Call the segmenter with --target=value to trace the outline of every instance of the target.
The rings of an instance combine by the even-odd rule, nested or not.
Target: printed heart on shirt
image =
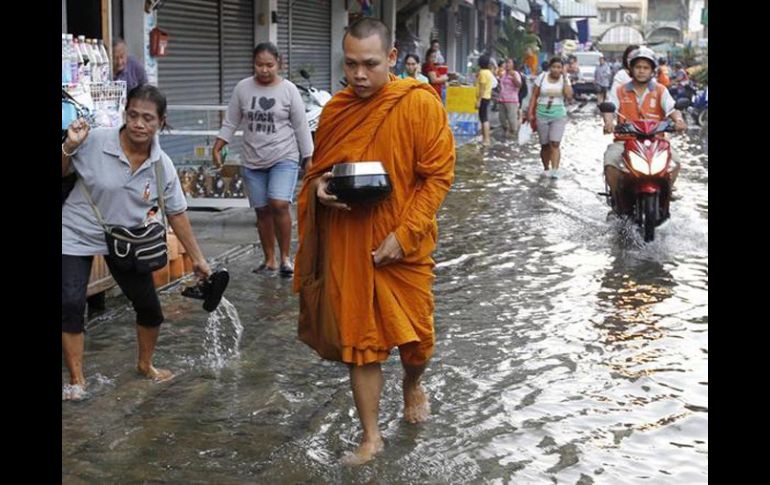
[[[262,109],[266,111],[273,107],[275,104],[275,99],[272,98],[268,99],[264,97],[260,97],[259,100],[259,104]]]

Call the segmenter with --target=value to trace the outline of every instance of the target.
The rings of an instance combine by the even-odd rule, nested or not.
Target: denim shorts
[[[299,166],[298,161],[288,160],[282,160],[267,169],[253,169],[242,166],[241,173],[251,208],[262,208],[268,206],[268,199],[292,202],[298,176]]]

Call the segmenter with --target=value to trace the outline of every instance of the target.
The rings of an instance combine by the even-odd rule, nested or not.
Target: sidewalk
[[[232,208],[219,211],[201,210],[187,210],[197,240],[206,258],[210,260],[219,256],[236,246],[250,244],[260,245],[256,228],[256,215],[254,210],[250,208]],[[293,235],[296,235],[296,217],[292,206]]]

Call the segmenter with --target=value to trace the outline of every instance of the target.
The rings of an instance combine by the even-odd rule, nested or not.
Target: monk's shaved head
[[[377,19],[369,17],[362,17],[349,25],[343,38],[343,48],[345,39],[349,35],[357,39],[365,39],[374,35],[379,37],[384,52],[389,52],[392,46],[391,35],[390,29],[381,21]]]
[[[392,45],[390,39],[390,32],[386,25],[379,20],[365,17],[358,20],[350,25],[343,39],[343,50],[344,56],[343,70],[350,88],[359,98],[368,98],[374,95],[390,81],[390,69],[395,65],[397,58],[397,51]]]

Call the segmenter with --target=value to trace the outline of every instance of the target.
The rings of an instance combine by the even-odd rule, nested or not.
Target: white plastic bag
[[[68,93],[79,103],[85,107],[90,111],[94,111],[94,102],[90,90],[86,85],[82,84],[78,84],[78,85],[67,90]]]
[[[518,136],[518,144],[523,145],[529,143],[532,135],[532,130],[530,122],[525,122],[520,125]]]

